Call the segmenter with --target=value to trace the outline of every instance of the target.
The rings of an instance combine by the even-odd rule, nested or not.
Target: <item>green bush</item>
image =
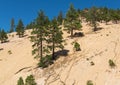
[[[24,82],[22,77],[20,77],[17,83],[17,85],[24,85]]]
[[[34,75],[29,75],[31,76],[27,76],[26,80],[25,78],[25,84],[22,77],[20,77],[17,83],[17,85],[37,85],[33,76]]]
[[[80,44],[76,42],[74,43],[74,47],[76,51],[80,51],[81,49],[80,48]]]
[[[109,59],[109,65],[112,69],[113,68],[116,66],[114,62],[112,61],[114,60]]]
[[[25,81],[25,85],[37,85],[33,76],[34,75],[30,75],[29,77],[28,75]]]
[[[38,64],[39,67],[45,68],[52,64],[53,64],[52,56],[50,55],[46,55],[46,56],[42,58],[40,62]]]
[[[93,82],[90,80],[88,80],[87,83],[87,85],[93,85]]]

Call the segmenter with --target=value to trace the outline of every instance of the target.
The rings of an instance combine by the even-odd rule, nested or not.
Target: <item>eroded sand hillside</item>
[[[18,79],[21,75],[24,79],[28,75],[33,74],[35,77],[36,81],[38,85],[86,85],[87,80],[92,80],[94,84],[95,85],[120,85],[120,24],[111,24],[107,25],[103,24],[101,24],[98,26],[104,28],[96,32],[91,32],[91,27],[83,23],[83,30],[81,30],[85,33],[85,37],[74,38],[72,39],[66,36],[70,35],[65,32],[64,33],[64,39],[66,40],[65,49],[69,50],[68,55],[69,56],[62,56],[58,59],[56,60],[54,64],[43,70],[39,69],[41,68],[36,68],[36,64],[37,62],[31,54],[32,47],[31,46],[32,44],[29,39],[30,31],[31,30],[27,30],[26,33],[28,35],[23,38],[18,38],[14,33],[8,35],[12,35],[8,38],[11,41],[3,44],[0,44],[0,48],[4,48],[0,52],[0,74],[1,72],[0,79],[0,85],[16,85]],[[72,42],[75,41],[79,42],[81,47],[81,51],[77,52],[74,52]],[[116,66],[115,68],[110,68],[109,63],[108,64],[109,59],[111,59],[115,62]],[[93,64],[95,65],[91,65],[91,62],[95,63]],[[12,53],[11,55],[9,52],[10,50]],[[13,38],[12,34],[13,35],[15,36]]]

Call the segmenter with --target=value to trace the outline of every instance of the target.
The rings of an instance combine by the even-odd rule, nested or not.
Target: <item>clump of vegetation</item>
[[[81,45],[77,42],[75,42],[74,45],[75,50],[77,51],[81,51],[80,46]]]
[[[19,35],[19,39],[20,38],[24,36],[24,25],[21,19],[18,21],[18,23],[16,29],[17,35]]]
[[[36,83],[33,75],[29,75],[31,76],[27,76],[26,80],[25,78],[25,84],[22,77],[20,77],[17,83],[17,85],[38,85]]]
[[[56,59],[55,56],[56,58],[55,53],[56,49],[58,48],[62,50],[64,48],[63,43],[62,30],[59,26],[60,22],[58,25],[58,22],[56,18],[51,19],[53,20],[49,20],[49,18],[45,15],[43,11],[42,10],[38,13],[38,17],[36,18],[34,27],[32,33],[31,31],[32,37],[31,35],[31,40],[33,43],[32,48],[33,46],[33,49],[32,54],[35,55],[35,58],[39,58],[40,61],[39,62],[38,66],[41,67],[45,68],[46,67],[51,64],[52,60],[54,60]],[[51,56],[49,56],[50,54]],[[51,58],[52,56],[52,59]]]
[[[45,68],[52,64],[53,64],[52,56],[50,55],[46,55],[46,56],[42,58],[40,62],[38,64],[39,67]]]
[[[93,85],[93,82],[90,80],[88,80],[87,83],[87,85]]]
[[[114,62],[112,61],[114,60],[109,59],[109,65],[112,69],[113,68],[116,66]]]
[[[64,27],[66,27],[66,30],[69,31],[67,32],[71,34],[70,35],[73,39],[74,31],[75,30],[81,30],[82,27],[81,22],[79,18],[79,15],[77,11],[74,7],[73,4],[71,4],[68,11],[67,11],[65,20],[64,21]]]
[[[17,85],[24,85],[24,82],[22,77],[21,76],[17,82]]]
[[[0,39],[1,43],[2,43],[6,42],[8,38],[7,34],[4,30],[4,29],[1,30],[0,28]]]
[[[12,52],[10,49],[8,52],[9,55],[13,53]]]
[[[92,61],[90,62],[91,66],[95,65],[96,64]]]
[[[30,75],[29,77],[28,75],[25,81],[25,85],[38,85],[36,83],[33,75]]]

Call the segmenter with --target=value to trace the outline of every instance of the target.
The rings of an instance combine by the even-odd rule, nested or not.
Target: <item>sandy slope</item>
[[[27,75],[31,74],[35,75],[36,81],[39,85],[66,85],[86,85],[87,80],[92,80],[94,84],[95,85],[120,85],[120,56],[120,28],[120,24],[109,24],[111,25],[100,24],[100,28],[101,27],[105,28],[95,33],[90,30],[91,27],[83,23],[83,31],[85,34],[85,36],[81,38],[77,38],[71,39],[67,37],[68,35],[65,31],[64,33],[64,37],[66,40],[67,45],[66,43],[65,49],[69,50],[69,52],[68,56],[59,58],[55,63],[55,64],[46,69],[43,70],[39,69],[32,69],[36,66],[36,62],[31,54],[31,44],[33,44],[29,41],[28,36],[19,39],[17,36],[11,37],[9,38],[10,42],[2,44],[0,44],[0,48],[1,47],[5,49],[0,51],[0,74],[1,72],[0,79],[0,85],[11,85],[16,85],[17,78],[18,79],[22,75],[24,79]],[[70,44],[74,41],[78,41],[80,43],[82,51],[78,52],[74,52],[73,50],[73,46]],[[116,66],[114,69],[110,69],[108,61],[110,59],[111,59],[115,62]],[[16,74],[15,73],[21,69],[27,67],[29,67],[25,69]],[[91,66],[91,61],[93,61],[95,65]],[[12,54],[7,53],[10,49],[12,53]],[[30,32],[28,31],[25,33],[28,34]]]
[[[16,33],[13,33],[9,35],[13,35],[14,35],[13,39],[12,36],[9,37],[10,42],[2,44],[0,44],[0,48],[2,48],[5,50],[1,50],[0,53],[0,60],[1,58],[0,65],[0,74],[1,72],[0,79],[0,85],[8,85],[8,82],[6,81],[9,81],[9,85],[15,85],[16,79],[15,77],[12,81],[13,76],[15,76],[15,73],[21,69],[27,67],[28,67],[32,68],[35,63],[35,62],[32,55],[31,54],[31,43],[27,37],[27,36],[23,38],[19,38],[14,34]],[[9,54],[8,51],[11,51],[12,53],[13,54]]]

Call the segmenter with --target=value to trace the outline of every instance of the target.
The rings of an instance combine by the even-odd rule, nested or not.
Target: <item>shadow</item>
[[[75,32],[73,36],[74,37],[81,37],[85,36],[83,32]]]
[[[70,50],[60,50],[62,51],[58,51],[54,53],[54,60],[52,56],[53,55],[47,55],[41,59],[42,60],[38,63],[38,67],[36,68],[42,67],[40,68],[45,68],[49,66],[50,65],[54,64],[55,59],[56,60],[61,56],[67,56],[69,51]]]
[[[23,36],[23,37],[27,37],[29,35],[26,34],[24,35]]]
[[[68,54],[69,50],[64,50],[66,49],[55,52],[55,59],[59,58],[61,56],[65,56],[65,58]]]
[[[10,42],[8,41],[10,40],[6,40],[6,41],[0,43],[2,44]]]
[[[98,31],[104,29],[101,27],[97,27],[99,28],[94,29],[94,31]]]
[[[5,50],[2,48],[0,48],[0,51]]]

